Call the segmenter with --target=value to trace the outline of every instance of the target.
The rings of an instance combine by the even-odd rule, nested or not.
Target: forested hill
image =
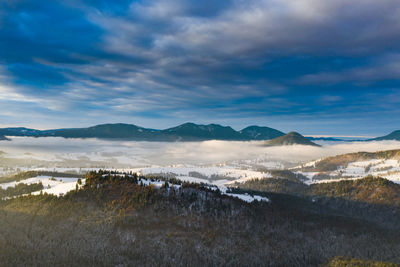
[[[84,128],[59,129],[49,130],[39,130],[24,128],[4,128],[0,129],[0,135],[11,136],[49,137],[80,138],[91,138],[118,139],[142,141],[190,141],[213,140],[235,140],[239,141],[262,140],[269,140],[284,135],[284,133],[268,127],[251,126],[239,131],[237,131],[228,126],[223,126],[216,124],[202,125],[191,123],[187,123],[174,127],[162,130],[145,128],[130,124],[116,123],[118,124],[105,124]]]
[[[391,140],[395,140],[400,141],[400,130],[396,130],[389,134],[384,136],[378,137],[370,140],[372,141],[376,141]]]
[[[400,239],[397,213],[392,210],[371,216],[374,207],[367,203],[346,202],[314,201],[308,198],[276,193],[264,193],[272,202],[256,202],[248,203],[223,194],[204,185],[183,183],[173,179],[167,180],[164,186],[158,187],[144,183],[143,178],[136,175],[110,174],[103,172],[93,172],[86,176],[86,185],[61,197],[57,197],[45,194],[0,200],[0,260],[4,266],[118,266],[263,266],[267,263],[271,266],[321,266],[339,261],[362,262],[350,259],[357,258],[366,261],[377,261],[399,263]],[[303,178],[285,173],[279,173],[294,181]],[[376,217],[384,219],[386,224],[372,223]]]
[[[296,132],[291,132],[283,136],[278,137],[267,142],[266,141],[266,146],[279,146],[298,145],[303,145],[314,146],[318,147],[321,145],[316,144],[300,134]]]

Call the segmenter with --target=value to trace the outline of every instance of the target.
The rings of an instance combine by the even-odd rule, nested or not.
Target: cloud
[[[76,122],[77,117],[81,117],[80,123],[99,123],[105,119],[150,121],[155,124],[167,119],[172,124],[182,120],[204,121],[213,118],[228,120],[232,118],[256,118],[252,123],[262,124],[292,115],[294,120],[308,116],[328,119],[335,113],[335,119],[356,117],[374,107],[377,111],[390,112],[370,97],[371,92],[379,92],[380,96],[389,95],[399,87],[400,6],[396,0],[380,2],[369,0],[346,1],[342,0],[304,0],[292,1],[272,0],[186,1],[180,0],[124,1],[72,0],[53,2],[11,1],[3,3],[0,13],[0,66],[7,70],[7,85],[13,93],[33,101],[30,107],[32,112],[47,112],[44,116],[54,121]],[[391,117],[398,117],[398,111],[392,108]],[[56,112],[42,111],[43,107]],[[24,102],[20,96],[16,101]]]
[[[331,84],[347,82],[353,82],[360,83],[381,81],[388,80],[400,80],[400,54],[390,54],[388,55],[384,55],[375,60],[373,60],[369,66],[356,67],[337,72],[325,72],[314,74],[306,75],[300,78],[300,82],[307,84],[320,84],[327,83]]]
[[[58,166],[72,164],[79,167],[89,166],[124,167],[140,167],[156,165],[189,164],[200,165],[204,164],[211,165],[225,164],[230,165],[239,165],[241,161],[246,166],[272,166],[271,162],[278,162],[289,168],[298,164],[330,156],[361,151],[371,152],[394,149],[398,149],[400,142],[396,141],[339,143],[323,143],[323,147],[299,146],[273,147],[265,147],[260,141],[248,142],[216,141],[192,142],[131,142],[111,141],[92,139],[35,138],[16,138],[3,144],[1,150],[7,153],[5,157],[26,158],[30,157],[48,160],[47,166]]]

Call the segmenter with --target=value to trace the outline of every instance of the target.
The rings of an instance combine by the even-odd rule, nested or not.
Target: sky
[[[104,123],[119,122],[130,123],[151,128],[167,128],[189,121],[197,123],[217,123],[239,129],[249,125],[269,126],[284,131],[294,130],[311,135],[346,135],[379,136],[400,128],[400,2],[396,0],[295,0],[227,0],[223,1],[165,0],[128,1],[124,0],[61,0],[55,1],[35,0],[2,0],[0,4],[0,127],[23,126],[44,129],[64,127],[81,127]]]

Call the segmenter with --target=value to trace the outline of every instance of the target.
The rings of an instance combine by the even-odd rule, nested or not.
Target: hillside
[[[398,131],[393,131],[393,132],[385,136],[379,137],[372,139],[369,140],[371,141],[376,141],[391,140],[395,140],[400,141],[400,130],[396,130]]]
[[[267,127],[253,126],[249,126],[239,131],[241,135],[245,137],[246,139],[257,140],[268,140],[276,138],[285,135],[285,133],[275,129]]]
[[[374,261],[399,262],[400,240],[397,215],[378,216],[394,226],[378,225],[371,223],[375,217],[367,214],[363,217],[352,218],[352,214],[367,208],[348,203],[333,211],[331,204],[321,201],[313,202],[309,199],[280,194],[267,194],[273,201],[248,203],[219,193],[203,185],[182,183],[166,186],[158,187],[144,185],[137,176],[116,175],[100,172],[86,175],[86,185],[81,189],[72,191],[62,198],[48,195],[29,196],[0,201],[0,219],[2,223],[0,230],[0,260],[6,266],[47,265],[56,266],[158,266],[162,265],[185,266],[264,266],[267,261],[270,266],[319,266],[339,256]]]
[[[86,128],[68,129],[62,129],[49,131],[44,134],[46,135],[55,136],[69,138],[93,138],[116,139],[122,139],[145,140],[158,140],[162,139],[162,135],[159,131],[145,128],[139,127],[135,125],[118,123],[119,124],[104,124]]]
[[[276,139],[271,140],[266,143],[266,146],[280,146],[299,145],[303,145],[314,146],[318,147],[321,145],[316,144],[300,134],[296,132],[291,132],[283,136],[275,138]]]
[[[344,180],[336,182],[320,183],[310,185],[311,195],[330,197],[341,198],[375,204],[384,205],[396,206],[400,207],[400,185],[394,183],[386,179],[369,176],[362,179],[352,180]]]
[[[255,126],[248,127],[240,131],[237,131],[228,126],[222,126],[217,124],[201,125],[190,123],[185,123],[181,125],[163,130],[151,129],[141,127],[131,124],[115,123],[117,124],[103,124],[85,128],[56,129],[50,130],[39,130],[24,128],[4,128],[0,129],[0,135],[15,136],[42,137],[86,138],[119,139],[139,141],[192,141],[215,140],[235,140],[239,141],[262,140],[268,140],[284,134],[272,128]]]
[[[344,154],[325,158],[317,161],[308,163],[293,169],[300,172],[314,181],[319,180],[333,179],[350,178],[358,178],[370,175],[383,177],[393,181],[400,182],[400,149],[392,150],[373,152],[361,152]]]
[[[245,138],[238,132],[232,129],[231,127],[227,126],[226,127],[216,124],[203,125],[199,125],[192,123],[186,123],[175,127],[160,131],[166,135],[171,135],[176,140],[194,141],[199,140],[213,140],[211,139],[220,140],[241,140]]]
[[[234,186],[241,189],[250,190],[257,192],[267,192],[282,193],[300,196],[317,196],[329,198],[339,198],[347,200],[367,203],[381,205],[387,205],[400,208],[400,185],[383,178],[370,176],[354,180],[345,180],[322,183],[316,183],[308,185],[303,182],[305,180],[302,175],[293,173],[284,175],[277,173],[270,178],[248,180],[242,183],[235,183]]]

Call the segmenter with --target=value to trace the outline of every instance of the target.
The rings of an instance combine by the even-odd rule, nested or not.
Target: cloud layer
[[[87,125],[108,121],[122,121],[160,128],[186,121],[207,122],[218,122],[239,127],[249,124],[259,124],[277,127],[287,131],[294,129],[311,133],[329,133],[380,134],[396,128],[393,124],[400,122],[399,111],[393,106],[399,102],[400,58],[400,3],[395,0],[376,1],[312,0],[285,1],[275,0],[186,1],[180,0],[124,1],[79,0],[50,2],[20,0],[3,2],[0,6],[0,116],[3,125],[28,124],[42,127]],[[382,123],[372,128],[373,119]],[[19,116],[25,109],[26,117]]]
[[[15,137],[11,141],[2,143],[1,152],[5,158],[14,158],[16,167],[36,166],[30,158],[42,161],[46,161],[36,165],[52,166],[85,167],[140,167],[156,165],[188,164],[199,165],[203,164],[216,165],[225,163],[240,166],[279,166],[292,167],[298,164],[330,156],[362,151],[373,152],[399,148],[400,142],[396,141],[323,143],[323,147],[298,146],[264,147],[263,142],[257,141],[249,142],[227,141],[181,142],[126,142],[91,139],[83,139],[43,138]],[[10,161],[3,160],[5,165]]]

